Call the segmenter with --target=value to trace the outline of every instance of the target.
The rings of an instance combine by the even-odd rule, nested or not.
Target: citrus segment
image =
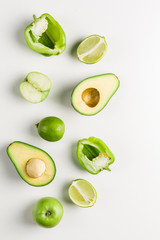
[[[94,205],[96,201],[97,195],[96,191],[92,185],[92,184],[87,181],[83,179],[79,179],[72,181],[72,182],[70,186],[68,191],[70,199],[74,202],[72,203],[74,203],[80,207],[90,207]]]
[[[107,49],[107,44],[104,37],[102,37],[98,35],[92,35],[83,40],[80,44],[77,50],[77,55],[79,60],[85,63],[91,64],[94,63],[98,62],[99,60],[103,58],[106,53]]]

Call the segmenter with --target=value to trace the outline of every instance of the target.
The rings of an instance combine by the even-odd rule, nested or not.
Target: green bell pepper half
[[[66,46],[66,38],[65,34],[63,30],[59,24],[51,15],[47,14],[43,14],[38,18],[34,15],[33,14],[34,21],[28,26],[26,28],[24,32],[25,38],[28,45],[31,49],[37,52],[46,56],[57,55],[61,53],[65,50]]]
[[[77,148],[77,157],[81,166],[90,173],[93,174],[97,174],[104,169],[110,171],[109,166],[111,164],[114,162],[115,158],[113,154],[107,146],[101,139],[93,137],[89,137],[88,139],[83,139],[78,141]]]

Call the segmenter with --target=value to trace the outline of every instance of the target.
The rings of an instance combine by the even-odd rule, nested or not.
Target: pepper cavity
[[[50,15],[48,14],[43,14],[38,18],[34,15],[33,14],[34,22],[32,23],[26,27],[24,34],[25,34],[25,38],[29,47],[33,50],[45,56],[57,55],[61,53],[65,50],[66,46],[66,39],[65,34],[59,23]]]
[[[107,154],[105,153],[100,153],[99,149],[93,146],[88,144],[84,144],[83,147],[82,151],[85,156],[91,161],[92,161],[93,165],[94,166],[96,170],[102,170],[108,167],[109,162],[109,158]]]
[[[37,39],[39,39],[42,35],[45,31],[46,33],[46,31],[48,27],[48,22],[45,18],[39,19],[38,20],[34,14],[33,17],[35,21],[32,25],[34,26],[31,28],[32,32]]]
[[[114,156],[104,142],[100,139],[93,137],[91,137],[87,139],[83,139],[78,142],[77,149],[77,155],[79,162],[84,169],[85,169],[92,174],[97,174],[104,169],[110,171],[109,166],[111,164],[114,162]]]

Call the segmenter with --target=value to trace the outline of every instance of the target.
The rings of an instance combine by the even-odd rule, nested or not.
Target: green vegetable
[[[65,34],[63,30],[59,24],[51,15],[47,14],[43,14],[38,18],[34,15],[33,14],[34,22],[32,23],[26,27],[24,34],[25,34],[25,38],[29,47],[33,50],[37,52],[46,56],[57,55],[61,53],[65,50],[66,44],[66,39]]]
[[[38,201],[34,205],[32,213],[34,221],[39,225],[47,228],[51,228],[57,225],[60,221],[63,215],[63,208],[61,204],[57,199],[50,197],[46,197],[42,198]]]
[[[113,163],[115,159],[114,156],[110,150],[102,140],[94,137],[90,137],[87,139],[83,139],[78,141],[77,150],[77,155],[79,162],[83,168],[92,174],[97,174],[104,169],[110,171],[109,166],[109,165]]]

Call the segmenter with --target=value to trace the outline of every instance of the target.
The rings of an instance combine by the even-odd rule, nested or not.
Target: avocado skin
[[[55,176],[56,172],[56,167],[54,162],[50,155],[45,151],[40,148],[37,147],[27,143],[20,141],[13,141],[15,142],[10,143],[8,147],[7,148],[7,154],[10,159],[15,167],[18,173],[23,180],[28,184],[32,186],[39,187],[47,185],[51,182],[52,182]],[[54,168],[54,172],[53,177],[49,180],[51,181],[45,182],[47,183],[37,185],[33,184],[31,184],[31,183],[27,181],[27,179],[23,177],[23,176],[17,167],[17,166],[14,161],[14,160],[11,156],[9,152],[9,149],[12,144],[15,144],[13,143],[18,143],[26,145],[26,146],[34,148],[39,150],[40,151],[41,151],[47,155],[50,159],[52,162]]]
[[[78,83],[73,90],[71,96],[71,103],[74,109],[79,113],[86,116],[91,116],[95,115],[105,108],[105,107],[108,103],[109,101],[118,89],[120,85],[120,82],[118,78],[115,74],[111,73],[104,73],[106,74],[102,74],[90,77],[87,78]],[[112,75],[116,77],[117,77],[118,82],[118,86],[117,87],[108,100],[103,106],[104,107],[102,107],[96,112],[91,114],[87,114],[80,111],[74,104],[72,97],[74,92],[79,86],[80,85],[87,80],[93,78],[102,77],[100,76],[105,76],[108,75]]]

